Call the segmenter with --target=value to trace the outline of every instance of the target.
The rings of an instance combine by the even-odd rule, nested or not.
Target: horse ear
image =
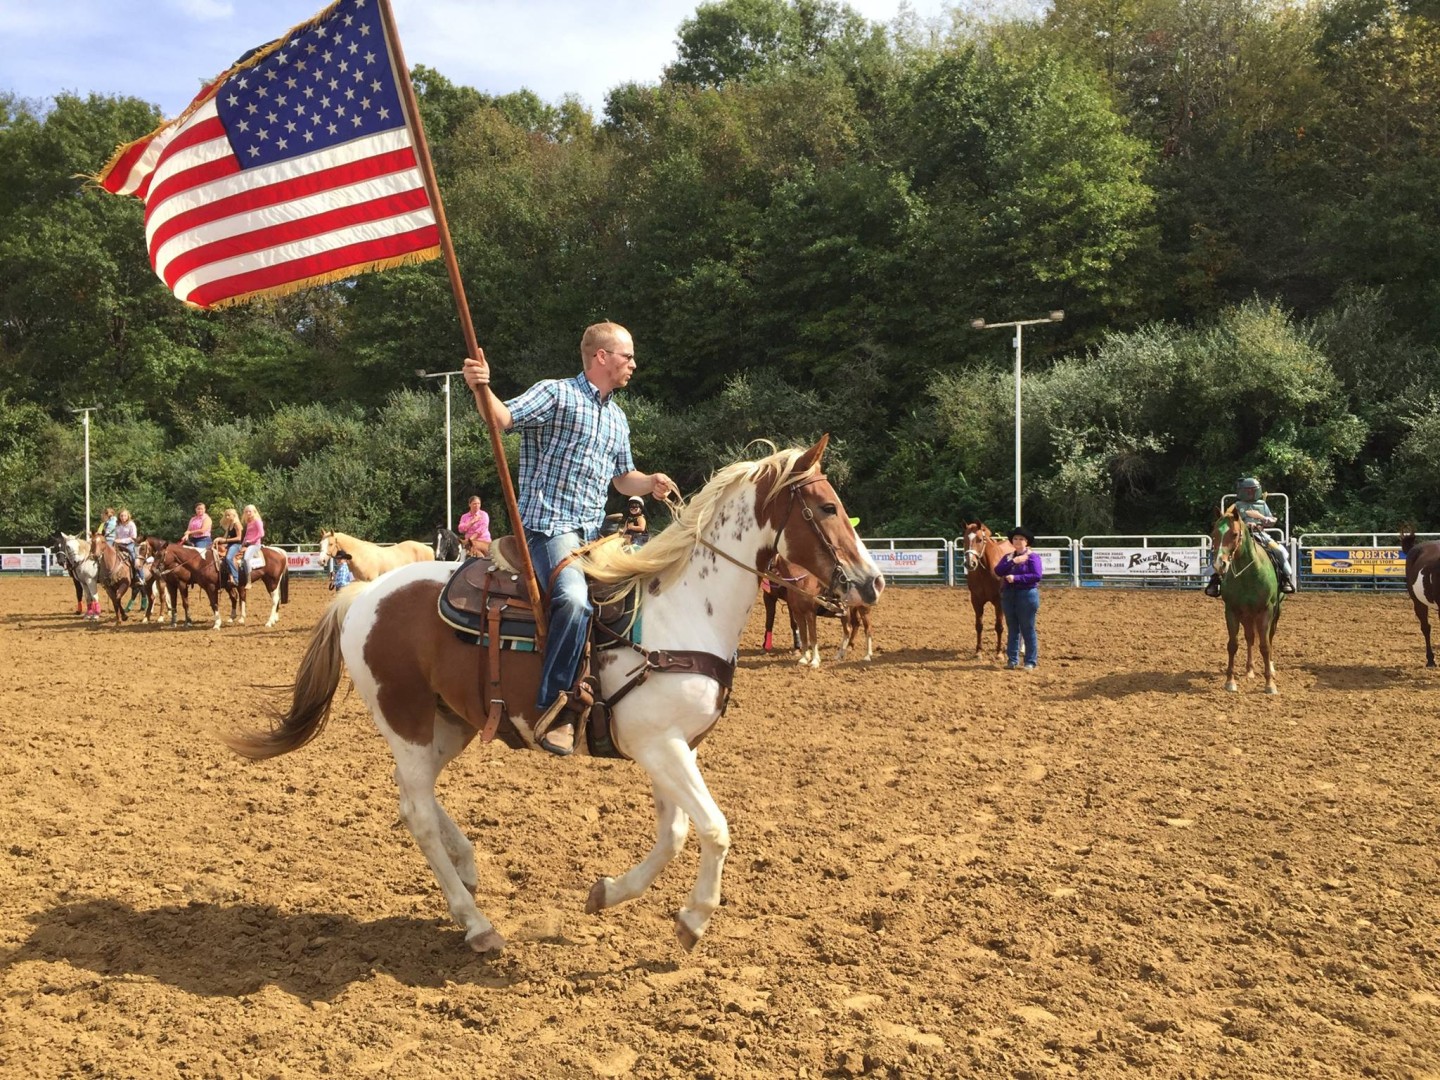
[[[818,468],[828,443],[829,433],[824,433],[816,444],[807,450],[796,460],[794,472],[799,475]]]

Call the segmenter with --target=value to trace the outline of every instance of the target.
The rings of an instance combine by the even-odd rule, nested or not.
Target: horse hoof
[[[1238,683],[1232,680],[1225,683],[1224,688],[1226,691],[1238,693],[1239,689]]]
[[[688,927],[681,916],[676,916],[676,936],[681,946],[688,952],[693,951],[700,940],[700,935]]]
[[[508,942],[492,927],[484,931],[467,935],[466,942],[474,952],[481,955],[496,954],[502,951]]]
[[[597,914],[606,907],[607,879],[603,878],[597,880],[589,891],[585,905],[585,913],[591,915]]]
[[[1265,688],[1265,694],[1270,695],[1278,695],[1278,688],[1272,685],[1270,685]]]

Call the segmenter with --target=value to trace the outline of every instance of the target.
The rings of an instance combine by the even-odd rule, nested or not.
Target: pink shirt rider
[[[488,512],[481,509],[473,512],[466,512],[459,521],[458,531],[463,538],[490,542],[489,519]]]
[[[210,520],[208,513],[201,513],[193,516],[188,523],[187,536],[192,539],[209,537],[211,533]]]
[[[258,543],[263,539],[265,532],[263,520],[257,515],[250,522],[246,524],[243,535],[243,543],[247,546]]]

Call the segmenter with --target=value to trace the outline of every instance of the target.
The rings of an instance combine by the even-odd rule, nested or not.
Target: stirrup
[[[1280,578],[1279,589],[1282,594],[1295,594],[1295,588],[1292,579],[1288,576]]]
[[[574,738],[574,728],[573,721],[562,718],[570,699],[570,695],[562,691],[535,723],[535,739],[540,748],[558,756],[568,756],[573,752]],[[552,729],[567,723],[571,724],[571,732],[569,742],[558,738],[552,741],[550,737]]]

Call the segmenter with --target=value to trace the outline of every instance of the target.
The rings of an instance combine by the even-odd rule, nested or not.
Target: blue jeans
[[[1025,665],[1033,668],[1038,662],[1038,647],[1036,631],[1036,619],[1040,604],[1040,599],[1038,586],[1020,590],[1003,589],[1001,593],[1001,607],[1007,626],[1006,654],[1009,667],[1017,667],[1020,661],[1019,648],[1022,635],[1025,647]]]
[[[240,543],[232,543],[226,552],[225,559],[231,571],[231,582],[238,585],[240,581],[241,561],[244,549],[244,545]]]
[[[572,688],[587,639],[592,609],[587,582],[578,564],[573,562],[561,572],[554,585],[548,613],[548,630],[537,707],[543,711],[562,693]],[[570,531],[551,537],[526,529],[526,539],[541,592],[548,586],[553,569],[569,554],[588,541],[577,532]]]

